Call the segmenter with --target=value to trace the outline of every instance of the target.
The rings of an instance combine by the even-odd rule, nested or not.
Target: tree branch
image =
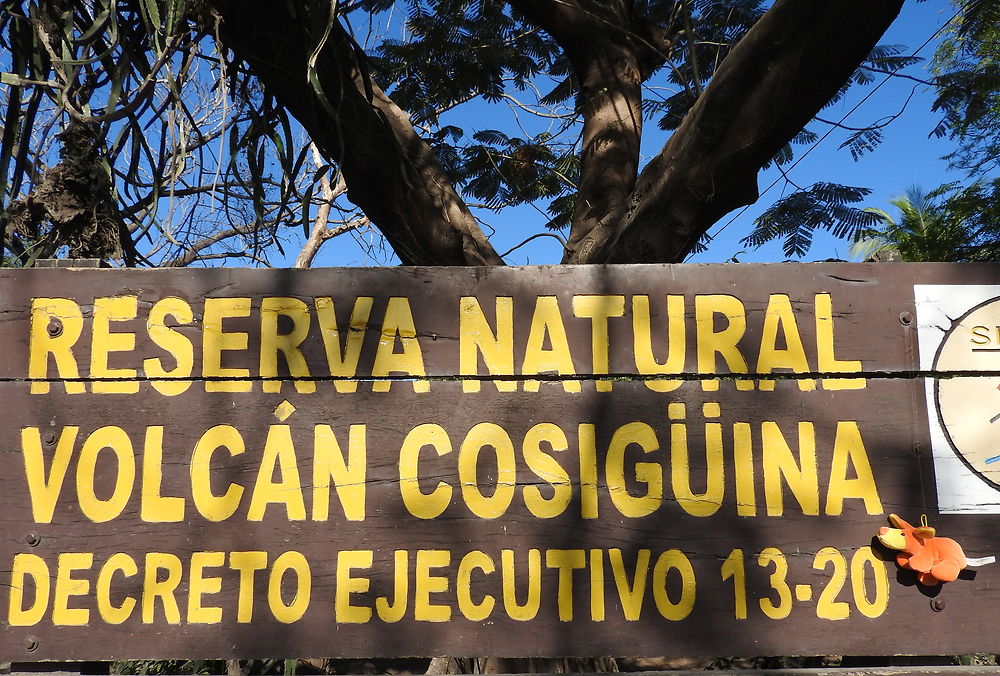
[[[338,173],[336,186],[331,184],[328,175],[324,174],[320,180],[322,201],[317,210],[309,236],[300,251],[295,261],[294,268],[302,269],[311,267],[313,260],[324,242],[329,239],[349,231],[363,227],[369,223],[369,218],[363,217],[343,224],[335,228],[328,228],[329,216],[333,204],[336,199],[347,191],[347,186],[342,173]],[[311,150],[317,167],[321,167],[322,163],[318,150],[315,145],[311,144]]]
[[[604,218],[621,213],[638,174],[640,141],[642,130],[641,87],[643,70],[634,43],[638,34],[633,32],[631,3],[613,2],[565,2],[561,0],[509,0],[510,5],[548,32],[566,52],[580,86],[578,103],[583,115],[582,147],[577,206],[572,217],[567,253]]]
[[[578,0],[508,0],[509,5],[523,15],[532,23],[551,35],[567,52],[572,51],[572,45],[584,45],[595,28],[595,16],[587,11]]]
[[[193,244],[181,255],[167,261],[161,262],[160,267],[184,267],[198,260],[203,260],[209,257],[220,257],[217,255],[204,255],[200,253],[210,247],[228,238],[245,234],[253,230],[249,228],[229,228],[217,231]]]
[[[337,162],[348,183],[348,196],[384,234],[404,265],[498,265],[502,262],[444,172],[432,148],[417,135],[407,114],[392,102],[371,78],[360,49],[337,20],[329,28],[329,37],[317,51],[329,17],[310,14],[309,7],[292,3],[246,3],[239,0],[214,0],[210,3],[222,18],[220,34],[224,44],[249,65],[268,93],[274,96],[297,118],[326,157]]]
[[[757,171],[807,123],[838,90],[867,55],[898,13],[903,0],[847,0],[835,3],[777,0],[763,18],[742,38],[719,67],[703,93],[664,147],[642,172],[629,198],[623,218],[605,218],[581,241],[569,259],[573,263],[618,262],[679,262],[707,229],[727,212],[757,200]]]

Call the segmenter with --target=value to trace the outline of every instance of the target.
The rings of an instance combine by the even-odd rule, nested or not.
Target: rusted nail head
[[[33,547],[38,545],[41,539],[39,534],[35,532],[29,532],[25,538],[26,544]]]
[[[932,609],[936,612],[943,611],[946,605],[944,599],[935,598],[931,600],[930,604]]]
[[[27,637],[24,641],[24,646],[25,650],[29,652],[33,652],[37,649],[39,644],[37,639],[33,637]]]
[[[47,331],[49,335],[54,337],[58,336],[62,333],[63,329],[63,325],[61,321],[56,318],[51,318],[47,326]]]
[[[54,444],[56,440],[55,432],[50,430],[46,432],[43,439],[45,444],[50,445]]]
[[[907,311],[900,312],[899,319],[900,323],[905,326],[909,326],[913,320],[913,316],[911,312]]]

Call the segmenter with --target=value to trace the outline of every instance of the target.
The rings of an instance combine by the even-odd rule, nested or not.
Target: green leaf
[[[88,44],[100,34],[108,23],[112,16],[112,10],[110,6],[98,14],[95,18],[90,28],[79,37],[72,40],[76,44]]]

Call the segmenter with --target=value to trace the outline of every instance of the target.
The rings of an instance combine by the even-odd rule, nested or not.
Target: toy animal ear
[[[928,526],[922,526],[914,529],[913,532],[914,536],[923,539],[927,539],[935,537],[936,533],[935,528]]]
[[[911,525],[896,514],[890,514],[888,518],[891,524],[896,528],[907,530],[912,529]]]

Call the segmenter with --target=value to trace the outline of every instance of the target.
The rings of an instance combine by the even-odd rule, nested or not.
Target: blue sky
[[[942,157],[953,148],[948,140],[928,137],[938,118],[931,110],[933,94],[928,87],[904,78],[891,78],[879,86],[885,76],[877,75],[874,85],[854,88],[846,98],[823,111],[820,116],[853,127],[864,127],[892,115],[900,115],[884,129],[884,140],[878,148],[855,162],[847,150],[838,149],[849,133],[839,128],[810,150],[807,156],[786,173],[801,188],[822,181],[872,188],[872,193],[863,205],[894,211],[888,201],[904,193],[911,184],[930,190],[945,182],[964,178],[960,173],[951,172]],[[754,250],[739,242],[750,232],[754,218],[791,188],[775,169],[761,172],[758,182],[762,195],[756,204],[725,216],[710,231],[714,238],[707,251],[688,258],[690,262],[726,262],[736,255],[741,262],[768,262],[785,260],[779,241]],[[928,77],[929,61],[941,36],[939,29],[953,16],[954,8],[948,0],[907,1],[898,18],[880,42],[906,46],[906,55],[916,53],[926,60],[902,71],[919,79]],[[536,207],[522,206],[497,213],[483,212],[477,213],[495,232],[492,239],[495,248],[502,253],[541,230],[546,217]],[[501,105],[473,104],[457,110],[450,122],[466,128],[467,132],[490,128],[505,129],[512,135],[519,135],[513,114]],[[390,255],[372,256],[343,237],[328,242],[317,258],[315,265],[371,265],[397,262]],[[561,244],[548,236],[530,242],[506,257],[507,262],[514,265],[559,263]],[[848,244],[827,234],[817,233],[812,249],[802,260],[817,260],[848,257]],[[646,161],[661,148],[666,136],[649,122],[644,136],[643,155]],[[821,137],[830,127],[814,121],[809,128]],[[796,158],[805,153],[809,146],[796,146]],[[537,126],[528,130],[535,134],[543,127]],[[864,96],[871,95],[852,112]]]

